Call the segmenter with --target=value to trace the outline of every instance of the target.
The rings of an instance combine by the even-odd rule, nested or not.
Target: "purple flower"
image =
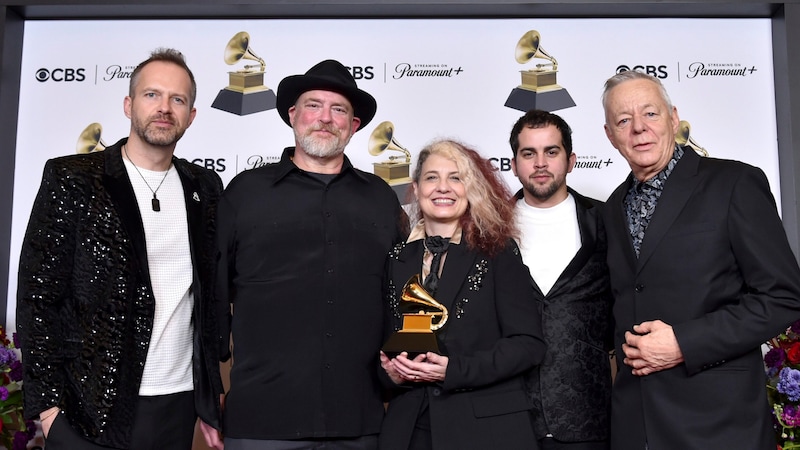
[[[15,352],[11,349],[3,347],[0,347],[0,366],[7,366],[12,362],[18,360]]]
[[[796,405],[786,405],[783,410],[782,418],[784,423],[788,426],[792,427],[796,426],[800,424],[800,408]]]
[[[17,431],[14,435],[12,446],[12,450],[25,450],[29,441],[28,434],[22,431]]]
[[[781,348],[775,347],[770,349],[764,357],[764,362],[768,368],[776,368],[781,366],[786,359],[786,352]]]
[[[779,392],[786,395],[790,401],[796,401],[800,400],[800,370],[796,370],[789,367],[782,369],[779,375],[779,381],[776,387]]]
[[[20,361],[13,361],[10,365],[9,378],[13,381],[17,382],[22,380],[22,365]]]
[[[9,395],[9,392],[7,388],[3,386],[0,386],[0,401],[4,401],[8,399]]]
[[[796,334],[800,334],[800,320],[798,320],[790,325],[790,331]]]
[[[26,433],[28,437],[28,441],[34,438],[37,432],[37,427],[36,423],[32,420],[27,420],[25,421],[26,429]]]

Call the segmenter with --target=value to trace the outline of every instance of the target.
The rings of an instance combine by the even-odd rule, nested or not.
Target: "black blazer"
[[[607,248],[606,235],[601,216],[603,203],[569,190],[575,201],[582,246],[546,295],[535,284],[535,298],[542,304],[542,323],[548,350],[542,363],[531,371],[531,384],[537,437],[541,439],[549,432],[559,441],[570,442],[607,440],[609,435],[611,379],[609,351],[613,348],[611,309],[612,301],[606,256]],[[519,191],[516,198],[522,198],[523,192]]]
[[[522,263],[516,243],[510,242],[507,248],[493,259],[468,248],[463,240],[459,245],[450,245],[435,298],[447,307],[450,313],[449,321],[439,332],[439,337],[447,350],[449,361],[444,383],[401,388],[389,404],[380,437],[380,449],[407,449],[425,393],[428,398],[434,450],[495,448],[528,450],[537,448],[531,420],[531,404],[526,392],[523,374],[541,361],[545,351],[539,311],[533,297],[533,286],[527,269]],[[405,282],[421,270],[423,251],[422,239],[397,246],[389,259],[389,304],[396,305]]]
[[[623,202],[632,178],[617,188],[606,203],[605,216],[609,244],[608,257],[614,298],[615,339],[619,356],[625,332],[642,321],[659,319],[673,326],[685,362],[673,368],[642,377],[633,375],[629,367],[620,363],[612,395],[612,448],[616,450],[642,450],[646,439],[650,450],[694,449],[769,450],[776,448],[765,388],[766,381],[760,346],[800,317],[800,269],[790,249],[763,171],[739,162],[699,157],[691,148],[684,148],[685,153],[669,176],[642,243],[639,259],[634,254]]]
[[[102,152],[56,158],[47,162],[24,239],[20,258],[17,309],[17,325],[23,357],[25,418],[36,418],[40,412],[53,406],[60,406],[72,426],[91,442],[116,448],[127,448],[130,442],[140,383],[149,343],[155,305],[148,269],[144,230],[136,199],[119,150],[128,139],[123,139]],[[172,158],[184,188],[194,275],[194,356],[193,367],[197,413],[209,424],[219,427],[219,397],[222,387],[219,371],[215,309],[212,302],[215,265],[215,208],[222,188],[221,179],[213,172],[182,159]]]

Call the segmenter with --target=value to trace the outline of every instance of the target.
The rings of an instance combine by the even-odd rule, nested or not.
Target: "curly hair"
[[[496,169],[489,160],[484,158],[476,151],[455,140],[444,139],[435,141],[425,147],[418,155],[417,162],[412,178],[415,184],[419,183],[423,165],[429,156],[438,155],[454,161],[464,185],[468,206],[466,212],[459,220],[463,237],[469,247],[478,249],[490,256],[496,255],[507,245],[509,240],[518,237],[518,232],[514,218],[514,204],[511,200],[512,195]],[[411,206],[410,216],[415,219],[420,217],[419,204],[415,201]]]

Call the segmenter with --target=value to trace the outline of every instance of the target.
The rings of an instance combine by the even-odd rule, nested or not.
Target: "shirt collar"
[[[295,152],[295,147],[288,147],[284,149],[278,165],[278,172],[274,183],[277,183],[294,171],[302,172],[302,170],[297,167],[292,160]],[[355,169],[347,156],[345,154],[342,167],[340,174],[351,174],[362,181],[368,182],[367,176],[360,171]]]
[[[406,241],[408,243],[418,240],[423,240],[426,236],[424,224],[424,219],[420,219],[415,225],[411,231]],[[461,243],[462,237],[462,230],[460,226],[454,234],[450,239],[450,244],[457,245]]]
[[[655,176],[643,182],[639,181],[636,177],[632,177],[633,181],[631,188],[632,191],[639,191],[642,189],[650,188],[658,190],[663,190],[663,187],[678,161],[683,157],[684,151],[680,146],[676,144],[672,157],[664,169],[663,169]]]

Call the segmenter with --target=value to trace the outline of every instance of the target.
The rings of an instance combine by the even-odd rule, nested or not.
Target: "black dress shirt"
[[[220,323],[224,354],[228,348],[228,326],[232,332],[234,362],[231,373],[231,387],[225,403],[224,431],[227,437],[253,439],[295,439],[352,437],[378,433],[383,414],[377,370],[383,327],[382,277],[388,249],[401,240],[406,218],[392,189],[382,179],[354,168],[346,157],[341,172],[327,183],[295,166],[291,159],[295,148],[285,149],[280,162],[241,173],[228,186],[219,205],[219,240],[220,250],[218,296],[221,313],[233,320]]]

